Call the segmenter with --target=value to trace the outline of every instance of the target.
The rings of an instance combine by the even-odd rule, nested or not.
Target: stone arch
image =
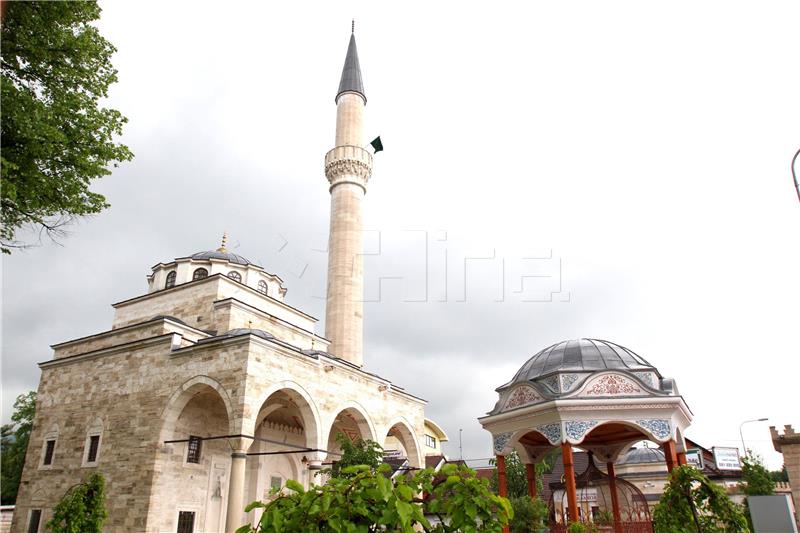
[[[336,410],[332,411],[333,415],[327,427],[327,441],[326,450],[337,453],[339,448],[335,441],[335,435],[339,430],[353,439],[359,438],[379,442],[374,424],[368,415],[366,409],[355,401],[350,401],[339,406]]]
[[[274,384],[261,394],[258,401],[254,405],[255,409],[251,409],[251,416],[244,419],[242,430],[244,434],[255,434],[257,428],[263,423],[265,418],[271,413],[269,404],[270,400],[278,393],[283,393],[294,401],[302,416],[306,438],[306,446],[310,448],[323,448],[322,425],[318,407],[309,393],[300,385],[293,381],[285,380]]]
[[[581,446],[585,441],[587,445],[591,445],[590,437],[609,431],[609,426],[613,425],[620,426],[627,429],[629,431],[620,430],[621,434],[619,438],[619,442],[629,442],[633,443],[642,440],[649,440],[659,445],[671,439],[673,434],[671,421],[667,419],[639,419],[635,420],[615,419],[607,420],[589,421],[592,425],[585,433],[580,442],[575,445]]]
[[[422,460],[423,462],[420,444],[416,434],[413,430],[409,421],[403,417],[399,416],[392,420],[386,427],[383,443],[385,444],[387,439],[390,435],[396,438],[403,447],[406,453],[406,457],[411,467],[419,468],[423,467]],[[395,434],[391,435],[394,430]]]
[[[159,444],[166,440],[168,435],[186,406],[197,394],[210,389],[215,391],[224,404],[228,420],[228,434],[235,434],[235,424],[231,400],[225,388],[217,381],[205,375],[200,375],[185,381],[170,397],[161,414],[162,428],[160,433]]]

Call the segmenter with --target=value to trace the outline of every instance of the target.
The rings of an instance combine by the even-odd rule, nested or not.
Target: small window
[[[436,448],[436,440],[433,436],[426,434],[425,437],[425,442],[427,447],[432,448]]]
[[[46,443],[43,465],[52,465],[53,458],[56,441],[54,440],[47,440]]]
[[[100,435],[90,435],[89,448],[87,458],[87,463],[96,463],[99,449],[100,439]]]
[[[171,288],[175,286],[176,277],[176,273],[175,271],[171,271],[166,275],[165,289],[167,289]]]
[[[282,486],[282,478],[279,476],[271,476],[270,481],[270,488],[280,490]]]
[[[194,527],[195,512],[187,511],[180,511],[179,513],[177,529],[177,533],[193,533]]]
[[[199,268],[194,271],[193,276],[193,281],[203,279],[207,277],[208,277],[208,271],[204,268]]]
[[[235,271],[229,271],[227,275],[229,278],[237,282],[241,282],[242,279],[240,273],[239,273]]]
[[[27,531],[29,533],[38,533],[41,519],[42,511],[40,508],[31,510],[28,528]]]
[[[268,294],[268,286],[266,282],[267,281],[261,280],[258,283],[258,291],[266,295]]]
[[[190,436],[188,443],[187,459],[187,463],[194,463],[196,464],[200,462],[202,442],[201,438],[197,436]]]

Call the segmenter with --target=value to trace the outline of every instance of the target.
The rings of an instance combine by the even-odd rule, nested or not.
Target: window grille
[[[172,271],[167,274],[166,278],[165,289],[171,288],[175,286],[176,278],[176,271]]]
[[[187,463],[199,463],[201,454],[202,439],[197,436],[190,436],[188,442]]]

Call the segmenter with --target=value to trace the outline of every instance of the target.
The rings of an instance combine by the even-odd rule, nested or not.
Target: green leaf
[[[291,490],[292,490],[298,493],[302,494],[306,491],[305,490],[302,485],[298,482],[292,479],[288,479],[286,482],[285,486]]]

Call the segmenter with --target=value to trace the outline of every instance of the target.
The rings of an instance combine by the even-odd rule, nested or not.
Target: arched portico
[[[352,441],[363,440],[371,440],[377,442],[382,442],[378,438],[373,423],[367,414],[367,410],[353,401],[340,407],[329,423],[327,434],[326,450],[329,452],[328,457],[329,461],[335,461],[341,451],[341,447],[336,441],[336,437],[339,433],[343,434]]]
[[[399,417],[387,425],[382,445],[386,452],[397,451],[399,455],[407,460],[410,467],[415,468],[421,468],[423,459],[419,443],[410,423],[402,417]]]
[[[159,511],[149,513],[149,517],[156,517],[161,522],[147,525],[149,530],[175,530],[179,512],[195,512],[195,522],[200,530],[224,530],[227,505],[230,499],[231,449],[227,437],[235,432],[234,419],[228,394],[219,382],[207,376],[196,376],[182,384],[170,397],[162,413],[162,422],[150,503],[152,509]]]

